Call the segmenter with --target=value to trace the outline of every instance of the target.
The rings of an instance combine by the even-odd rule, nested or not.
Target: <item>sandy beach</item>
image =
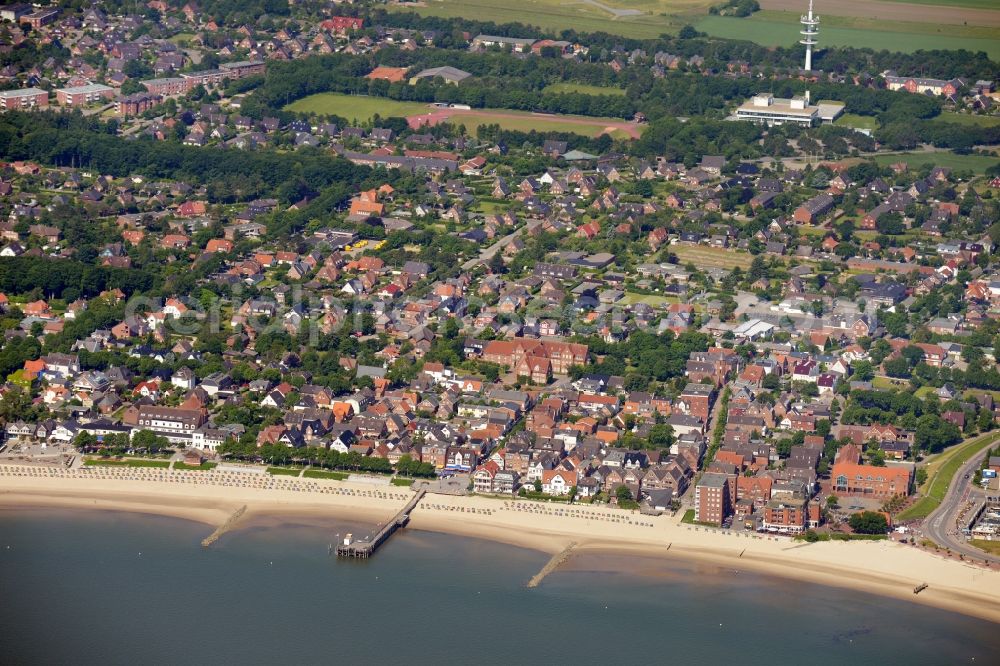
[[[649,516],[608,508],[475,497],[427,495],[411,516],[410,528],[487,539],[556,554],[575,543],[573,553],[605,553],[620,566],[620,555],[681,559],[715,565],[736,575],[753,572],[900,598],[1000,623],[1000,572],[941,557],[917,548],[888,541],[803,543],[783,538],[728,533],[682,524],[678,516]],[[225,523],[242,506],[248,507],[241,521],[284,516],[300,521],[349,520],[374,525],[393,516],[412,495],[409,490],[389,486],[284,477],[254,479],[216,473],[120,470],[25,472],[28,468],[0,466],[0,507],[13,511],[20,507],[41,507],[116,510],[171,516],[200,522],[214,528]],[[928,587],[916,596],[912,590],[925,582]]]

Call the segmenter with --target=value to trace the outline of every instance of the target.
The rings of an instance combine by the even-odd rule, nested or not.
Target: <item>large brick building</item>
[[[731,514],[732,508],[729,475],[718,473],[707,473],[702,476],[695,489],[695,521],[703,523],[709,523],[715,525],[722,525],[723,521]]]
[[[770,500],[765,506],[761,527],[766,531],[793,534],[801,533],[807,528],[817,526],[820,520],[819,504],[809,502],[805,497],[794,496]]]
[[[879,498],[890,498],[896,495],[909,495],[913,475],[911,466],[878,467],[861,463],[861,448],[855,444],[847,444],[837,454],[832,470],[832,491],[839,496],[859,496]]]
[[[266,65],[264,61],[260,60],[254,60],[252,61],[242,61],[220,64],[219,68],[224,72],[227,78],[234,79],[240,79],[251,76],[265,73]]]
[[[913,93],[940,95],[953,95],[966,84],[962,79],[943,80],[930,78],[912,77],[902,77],[891,75],[885,75],[886,86],[889,90],[898,91],[902,90]]]
[[[4,110],[11,110],[35,108],[47,108],[49,105],[49,96],[47,91],[36,88],[27,88],[23,89],[19,89],[0,91],[0,107]]]
[[[59,104],[65,106],[82,106],[97,102],[107,101],[113,99],[115,95],[115,91],[112,87],[101,84],[88,84],[86,85],[69,87],[56,90],[56,97]]]
[[[138,93],[118,98],[115,103],[115,110],[117,115],[128,116],[139,115],[152,108],[164,100],[161,95],[147,92],[145,93]]]
[[[513,369],[520,365],[521,360],[528,356],[547,360],[551,365],[551,372],[557,374],[566,374],[571,366],[586,364],[588,349],[587,345],[557,341],[539,340],[517,338],[513,340],[490,341],[483,349],[483,359]]]
[[[150,93],[167,96],[172,95],[186,94],[189,90],[189,84],[188,79],[177,77],[169,77],[165,78],[148,79],[141,82],[142,84]]]
[[[794,221],[800,224],[812,224],[816,222],[818,218],[832,209],[835,203],[832,196],[824,193],[816,196],[806,201],[794,210],[793,217]]]
[[[704,424],[708,424],[710,411],[715,392],[715,386],[711,384],[689,383],[679,397],[675,405],[676,411],[699,418]]]
[[[59,9],[47,9],[43,8],[28,14],[20,17],[19,22],[28,25],[33,29],[37,30],[42,27],[55,22],[60,14]]]

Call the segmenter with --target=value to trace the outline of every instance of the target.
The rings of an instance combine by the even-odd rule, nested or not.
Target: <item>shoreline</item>
[[[466,496],[427,495],[411,514],[410,529],[489,540],[556,555],[573,545],[573,554],[652,557],[715,565],[722,571],[750,572],[896,598],[1000,623],[1000,572],[940,557],[914,547],[888,541],[802,543],[779,537],[726,534],[680,523],[680,516],[647,516],[621,510]],[[282,517],[314,524],[350,521],[372,526],[393,516],[405,503],[412,491],[359,483],[319,480],[281,480],[268,489],[210,483],[205,472],[169,473],[182,475],[184,482],[114,478],[114,473],[95,477],[72,474],[4,476],[0,468],[0,509],[41,508],[122,511],[179,518],[207,525],[206,537],[245,505],[246,511],[232,531]],[[917,596],[912,590],[925,582],[929,586]]]

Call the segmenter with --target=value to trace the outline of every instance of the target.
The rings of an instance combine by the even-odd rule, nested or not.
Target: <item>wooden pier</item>
[[[385,542],[398,529],[406,526],[409,520],[409,515],[426,493],[426,490],[419,490],[411,500],[391,519],[377,532],[358,539],[353,539],[348,534],[336,547],[337,557],[360,558],[365,559],[371,557],[377,548]]]

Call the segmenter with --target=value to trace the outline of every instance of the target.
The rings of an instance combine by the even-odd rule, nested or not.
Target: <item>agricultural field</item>
[[[389,8],[396,11],[414,11],[422,15],[449,18],[462,18],[505,23],[520,22],[555,32],[571,29],[580,32],[605,32],[638,39],[654,39],[665,33],[673,35],[683,24],[693,21],[693,15],[685,21],[682,14],[705,15],[710,4],[707,0],[603,0],[581,0],[577,2],[565,2],[561,0],[507,0],[501,3],[490,0],[427,0],[419,5],[394,5]]]
[[[393,11],[413,11],[428,16],[525,23],[558,33],[569,28],[580,32],[605,32],[638,39],[649,39],[676,32],[682,25],[691,24],[711,35],[735,39],[748,39],[766,46],[790,45],[798,39],[798,18],[807,6],[806,0],[761,0],[763,10],[750,19],[727,18],[707,15],[713,0],[509,0],[499,3],[488,0],[425,0],[418,3],[389,5]],[[995,58],[1000,56],[1000,12],[995,0],[840,0],[837,4],[818,7],[823,18],[821,44],[846,45],[911,52],[919,49],[956,48],[985,51]]]
[[[838,0],[834,3],[818,0],[815,6],[816,12],[821,15],[824,21],[845,18],[861,20],[880,21],[886,23],[906,22],[923,23],[935,25],[976,26],[1000,27],[1000,13],[994,0]],[[766,11],[783,11],[797,14],[805,11],[808,3],[803,0],[760,0],[761,8]]]
[[[567,82],[558,82],[550,85],[544,88],[542,92],[558,94],[567,93],[578,93],[597,96],[602,95],[607,95],[622,96],[626,94],[625,89],[611,87],[597,86]]]
[[[404,102],[375,97],[349,95],[336,93],[320,93],[297,100],[285,107],[286,111],[319,115],[319,116],[334,115],[353,121],[363,122],[370,121],[373,115],[378,114],[382,117],[404,117],[427,112],[429,108],[428,104],[420,102]]]
[[[997,10],[997,5],[995,0],[880,0],[878,4],[885,2],[896,4],[930,5],[935,6],[957,8],[967,8],[991,10]],[[761,6],[768,6],[768,0],[765,1]],[[859,0],[865,2],[866,6],[869,4],[866,0]]]
[[[731,269],[738,266],[743,269],[748,268],[752,262],[753,258],[750,254],[722,248],[716,248],[704,246],[680,245],[670,246],[670,251],[677,255],[682,266],[690,262],[699,267],[707,267]]]
[[[959,155],[949,152],[935,152],[931,153],[911,153],[878,155],[873,158],[875,162],[881,165],[886,165],[898,162],[904,162],[913,167],[918,167],[923,164],[946,167],[956,170],[970,170],[978,174],[984,173],[987,168],[1000,163],[1000,157],[990,157],[979,155]]]
[[[848,46],[905,52],[938,49],[964,49],[974,51],[984,51],[994,59],[1000,59],[1000,32],[995,28],[972,29],[980,31],[970,33],[968,26],[944,26],[921,23],[873,23],[871,28],[866,27],[865,20],[825,16],[820,32],[821,45]],[[760,12],[747,19],[716,16],[707,16],[695,24],[696,29],[716,37],[747,40],[766,46],[792,46],[799,38],[798,14],[789,12]],[[842,27],[836,26],[840,18]]]

